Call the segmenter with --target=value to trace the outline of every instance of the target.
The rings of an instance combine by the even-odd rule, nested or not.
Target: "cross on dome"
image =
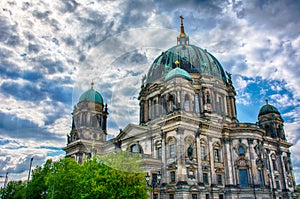
[[[91,89],[93,89],[94,85],[94,81],[92,79],[91,84]]]

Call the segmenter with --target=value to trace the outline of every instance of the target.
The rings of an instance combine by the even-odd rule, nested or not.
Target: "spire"
[[[184,19],[183,16],[180,16],[180,20],[181,24],[180,29],[180,34],[184,35],[186,33],[184,32],[183,19]]]
[[[184,19],[183,16],[180,16],[180,22],[181,24],[180,29],[180,33],[177,37],[177,45],[185,45],[189,44],[189,38],[185,33],[184,29],[183,20]]]
[[[266,101],[266,105],[268,105],[268,98],[266,98],[265,101]]]
[[[92,79],[91,84],[91,89],[93,89],[94,85],[94,81]]]

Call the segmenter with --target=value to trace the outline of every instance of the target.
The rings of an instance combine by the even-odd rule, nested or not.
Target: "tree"
[[[48,188],[46,184],[46,180],[51,173],[53,168],[53,162],[50,158],[49,160],[47,160],[43,167],[37,167],[32,173],[32,177],[31,182],[30,180],[27,184],[25,195],[26,193],[26,198],[36,199],[45,198],[48,190]]]
[[[147,198],[147,190],[148,188],[145,182],[145,174],[142,170],[140,166],[141,162],[141,158],[137,154],[133,154],[129,152],[125,151],[121,151],[109,154],[105,156],[99,156],[91,161],[87,161],[82,165],[84,168],[83,174],[84,172],[82,183],[80,187],[84,187],[86,193],[81,193],[81,198],[116,198],[114,199],[123,198]]]
[[[3,194],[4,189],[2,187],[1,193],[1,197],[5,199],[20,199],[24,198],[25,194],[25,189],[26,183],[25,183],[21,181],[9,181],[7,185],[4,193]]]
[[[66,198],[64,199],[71,198],[81,198],[78,194],[80,181],[82,180],[82,165],[80,165],[73,159],[69,158],[65,158],[56,162],[51,165],[51,172],[49,172],[46,178],[46,185],[48,189],[47,194],[48,192],[48,198]]]
[[[87,199],[103,199],[110,198],[114,199],[125,198],[147,198],[147,190],[148,188],[145,181],[145,174],[140,167],[141,159],[137,154],[133,154],[129,152],[120,152],[122,151],[87,160],[82,164],[78,164],[74,159],[69,158],[65,158],[55,162],[51,160],[47,160],[43,167],[38,167],[33,171],[31,181],[27,182],[9,182],[6,188],[4,199],[19,199],[23,198],[38,199],[42,198]]]

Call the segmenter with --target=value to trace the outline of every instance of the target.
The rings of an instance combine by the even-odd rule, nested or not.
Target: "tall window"
[[[277,167],[276,159],[274,158],[273,160],[272,158],[273,170],[276,171],[278,170]]]
[[[169,194],[169,199],[174,199],[174,194]]]
[[[240,186],[243,187],[249,187],[248,176],[248,170],[246,169],[240,169],[239,172],[239,176]]]
[[[220,162],[220,158],[219,149],[214,149],[214,161],[216,162]]]
[[[238,149],[238,155],[240,156],[244,156],[245,154],[245,148],[243,146],[239,146]]]
[[[157,107],[157,102],[155,99],[153,102],[153,118],[156,118],[157,116],[157,109],[156,111]]]
[[[170,157],[170,158],[174,158],[175,156],[175,144],[174,143],[170,143],[169,147]]]
[[[171,182],[173,182],[174,184],[175,180],[175,171],[171,171],[170,174],[170,178]]]
[[[217,177],[217,184],[221,186],[222,185],[223,185],[222,175],[218,174]]]
[[[144,111],[145,111],[144,107],[144,103],[145,102],[141,103],[140,108],[140,117],[141,119],[140,120],[142,123],[145,122],[144,113],[145,115]]]
[[[203,173],[203,183],[205,184],[209,184],[208,175],[208,173]]]
[[[157,158],[160,159],[162,158],[162,149],[163,148],[159,147],[157,149]]]
[[[258,175],[259,179],[258,177],[259,181],[259,185],[262,186],[263,186],[263,174],[262,170],[258,170]]]
[[[158,199],[158,194],[153,194],[153,199]]]
[[[201,146],[200,149],[201,147],[201,160],[206,161],[207,159],[205,146]]]
[[[199,93],[195,94],[194,99],[195,97],[194,102],[194,107],[195,105],[194,109],[195,107],[195,112],[199,114],[200,112],[200,107],[199,102],[200,104],[199,98],[199,94],[197,94]]]
[[[209,104],[211,103],[210,94],[208,90],[206,93],[206,103]]]
[[[192,194],[192,199],[197,199],[197,197],[198,199],[197,194]]]
[[[174,110],[175,106],[175,99],[173,95],[171,95],[170,97],[169,95],[168,102],[168,112],[172,112]]]
[[[280,184],[279,180],[276,180],[276,188],[279,189],[280,189]]]
[[[157,181],[157,173],[152,173],[152,180],[155,184]]]
[[[190,111],[190,103],[189,96],[187,95],[185,95],[185,101],[184,106],[184,110],[189,111]]]

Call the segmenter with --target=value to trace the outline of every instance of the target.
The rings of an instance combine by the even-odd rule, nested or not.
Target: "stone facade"
[[[142,84],[139,98],[140,104],[140,125],[130,124],[125,128],[113,139],[106,141],[106,119],[108,115],[108,108],[104,103],[83,98],[74,108],[72,129],[68,137],[68,143],[64,149],[67,157],[73,157],[79,162],[95,154],[104,154],[118,150],[128,150],[134,153],[140,153],[144,160],[143,168],[150,176],[152,181],[157,182],[153,192],[152,198],[189,198],[193,199],[224,198],[264,199],[271,198],[297,198],[295,191],[295,181],[291,161],[291,154],[289,149],[292,145],[285,139],[284,123],[277,109],[267,103],[260,110],[257,123],[242,123],[238,121],[236,112],[235,97],[236,93],[231,80],[231,75],[224,73],[223,69],[214,57],[205,50],[199,49],[195,54],[177,56],[178,62],[169,61],[170,65],[165,62],[161,70],[162,60],[159,64],[160,57],[153,63],[160,67],[152,66]],[[184,32],[183,24],[181,24],[181,32],[177,39],[178,43],[175,52],[165,51],[167,61],[174,53],[181,54],[177,50],[182,47],[183,51],[187,48],[196,48],[188,44],[188,37]],[[183,65],[185,59],[198,59],[199,65],[198,72],[189,65]],[[161,180],[156,179],[161,173]],[[207,56],[200,59],[199,56]],[[169,74],[168,79],[164,78]]]

